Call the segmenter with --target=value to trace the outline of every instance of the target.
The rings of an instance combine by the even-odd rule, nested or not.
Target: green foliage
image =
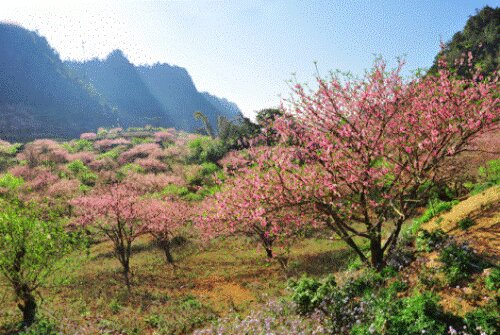
[[[123,148],[117,147],[114,148],[101,154],[97,156],[97,159],[109,158],[113,160],[119,159],[118,158],[120,154],[123,150]]]
[[[74,174],[77,175],[84,172],[88,171],[88,169],[86,165],[80,160],[76,160],[67,164],[67,168]]]
[[[500,268],[498,267],[493,267],[489,275],[485,277],[485,285],[488,290],[491,290],[496,291],[500,290]]]
[[[458,221],[457,224],[458,227],[463,230],[466,230],[471,227],[475,224],[474,220],[468,217],[467,217]]]
[[[439,255],[439,259],[443,264],[443,271],[450,286],[451,285],[455,285],[465,280],[473,273],[482,269],[483,263],[466,244],[459,244],[452,242],[443,248]]]
[[[75,160],[67,164],[67,167],[74,175],[76,177],[81,181],[83,185],[90,186],[94,186],[97,180],[97,175],[90,170],[83,162],[79,160]]]
[[[109,308],[112,313],[115,314],[119,313],[122,308],[123,308],[117,299],[112,299],[109,304]]]
[[[62,333],[58,331],[58,327],[56,323],[43,318],[38,320],[32,325],[30,327],[19,332],[18,335],[58,335],[62,334]]]
[[[21,146],[21,144],[17,144],[3,145],[2,144],[0,139],[0,172],[5,170],[9,167],[15,164],[16,160],[16,158],[15,157],[18,151]]]
[[[260,133],[260,126],[251,122],[247,117],[242,117],[234,122],[230,121],[225,117],[219,116],[218,121],[218,137],[222,142],[228,150],[236,150],[246,148],[248,145],[248,140],[254,137]]]
[[[32,203],[24,203],[14,195],[4,198],[0,198],[0,239],[0,273],[12,287],[16,295],[16,299],[21,302],[18,307],[24,312],[24,321],[28,326],[33,322],[36,311],[36,304],[34,293],[40,285],[44,283],[62,257],[79,245],[74,239],[75,235],[67,234],[61,221],[57,220],[42,220],[41,217],[52,217],[52,213],[43,213]]]
[[[297,281],[290,281],[289,286],[293,292],[291,296],[292,301],[297,305],[297,310],[303,314],[309,313],[316,309],[333,290],[337,286],[333,276],[327,276],[324,280],[320,281],[316,279],[304,276]]]
[[[497,302],[493,302],[483,307],[480,307],[470,312],[465,315],[464,320],[467,330],[471,335],[496,334],[500,334],[500,324],[499,307]]]
[[[422,228],[417,234],[416,240],[416,244],[417,250],[430,252],[436,249],[443,244],[447,237],[447,235],[442,229],[438,229],[430,232]]]
[[[83,151],[93,151],[93,142],[90,141],[85,139],[80,139],[65,143],[61,145],[70,153],[75,153]]]
[[[424,212],[419,218],[415,219],[415,223],[418,228],[420,225],[429,221],[437,215],[443,212],[449,211],[455,205],[459,203],[458,199],[446,202],[435,199],[430,201],[427,208]]]
[[[4,188],[11,191],[16,189],[23,185],[24,184],[24,180],[20,177],[16,177],[9,173],[0,176],[0,188]]]
[[[131,142],[134,146],[140,144],[148,143],[152,143],[155,141],[151,138],[147,138],[133,137],[131,140]]]
[[[202,306],[202,304],[198,301],[196,297],[189,295],[183,299],[183,300],[180,306],[184,309],[200,309]]]
[[[116,172],[116,175],[118,179],[122,179],[132,172],[137,173],[144,173],[145,171],[142,167],[137,164],[133,163],[129,163],[124,165]]]
[[[477,183],[468,183],[465,185],[470,191],[471,195],[477,194],[482,192],[490,187],[500,184],[500,159],[496,159],[487,162],[485,166],[483,166],[478,169],[478,173],[479,179]]]
[[[215,175],[222,177],[222,174],[218,173],[222,170],[215,164],[211,162],[205,162],[201,164],[200,169],[195,169],[186,175],[186,180],[189,185],[193,186],[214,185],[214,179]]]
[[[217,163],[227,152],[227,149],[221,140],[217,139],[213,139],[209,137],[205,136],[201,136],[192,140],[188,143],[188,147],[190,151],[189,157],[188,158],[189,162],[200,164],[207,162]]]
[[[476,67],[480,67],[483,74],[487,75],[491,75],[499,69],[500,49],[500,23],[500,8],[492,8],[487,6],[469,18],[463,30],[454,34],[452,40],[447,43],[444,50],[439,53],[430,72],[435,73],[437,69],[437,60],[442,54],[452,64],[457,60],[461,59],[463,54],[470,51],[474,57],[473,62]],[[455,69],[459,75],[465,75],[466,65],[456,65]]]

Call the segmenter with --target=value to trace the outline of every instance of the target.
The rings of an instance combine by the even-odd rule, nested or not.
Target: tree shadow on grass
[[[290,269],[291,274],[296,275],[306,274],[314,276],[323,276],[346,269],[348,265],[352,260],[354,256],[353,252],[348,249],[341,249],[339,250],[334,250],[313,254],[301,255],[294,258],[295,264],[292,269]]]

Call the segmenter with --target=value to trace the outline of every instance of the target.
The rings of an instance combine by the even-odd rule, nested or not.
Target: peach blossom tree
[[[499,114],[498,77],[484,78],[474,74],[470,79],[456,78],[444,63],[436,76],[427,76],[406,81],[401,74],[403,63],[390,71],[382,60],[375,62],[373,69],[361,79],[355,80],[334,75],[327,80],[318,77],[317,90],[309,90],[298,84],[294,86],[292,97],[283,108],[284,115],[276,119],[273,126],[281,140],[277,145],[254,148],[254,164],[242,170],[234,184],[243,185],[238,197],[229,195],[235,190],[229,190],[219,197],[215,209],[216,217],[222,217],[230,227],[266,227],[270,213],[286,213],[291,221],[303,209],[313,212],[313,217],[330,229],[354,250],[363,262],[380,270],[396,246],[403,223],[421,206],[426,185],[440,178],[436,172],[446,159],[468,149],[472,140],[484,131],[496,126]],[[287,220],[278,220],[271,228],[279,232],[288,225]],[[360,247],[365,240],[369,245],[369,253]]]

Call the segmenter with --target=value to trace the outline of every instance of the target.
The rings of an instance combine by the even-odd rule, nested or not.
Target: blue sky
[[[189,71],[198,89],[227,98],[237,103],[246,115],[251,116],[253,111],[279,104],[279,96],[288,97],[289,89],[286,82],[295,73],[300,82],[313,82],[315,72],[314,61],[317,61],[321,74],[333,69],[348,70],[358,74],[371,65],[375,55],[380,55],[394,63],[396,56],[405,56],[408,70],[430,66],[442,40],[449,40],[455,32],[462,29],[468,17],[486,5],[497,7],[500,1],[447,0],[311,1],[284,0],[280,1],[235,0],[231,1],[72,1],[68,0],[50,1],[0,1],[0,20],[15,22],[27,28],[39,31],[58,52],[63,59],[103,58],[114,49],[121,48],[134,64],[163,62],[184,67]]]

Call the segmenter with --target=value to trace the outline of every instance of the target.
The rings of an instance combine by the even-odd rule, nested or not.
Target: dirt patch
[[[257,300],[254,294],[248,289],[237,283],[228,281],[221,277],[213,277],[209,278],[205,278],[196,282],[195,287],[191,292],[202,299],[210,300],[212,306],[216,306],[216,312],[227,312],[228,308],[234,310],[238,310],[240,306],[247,306]]]

